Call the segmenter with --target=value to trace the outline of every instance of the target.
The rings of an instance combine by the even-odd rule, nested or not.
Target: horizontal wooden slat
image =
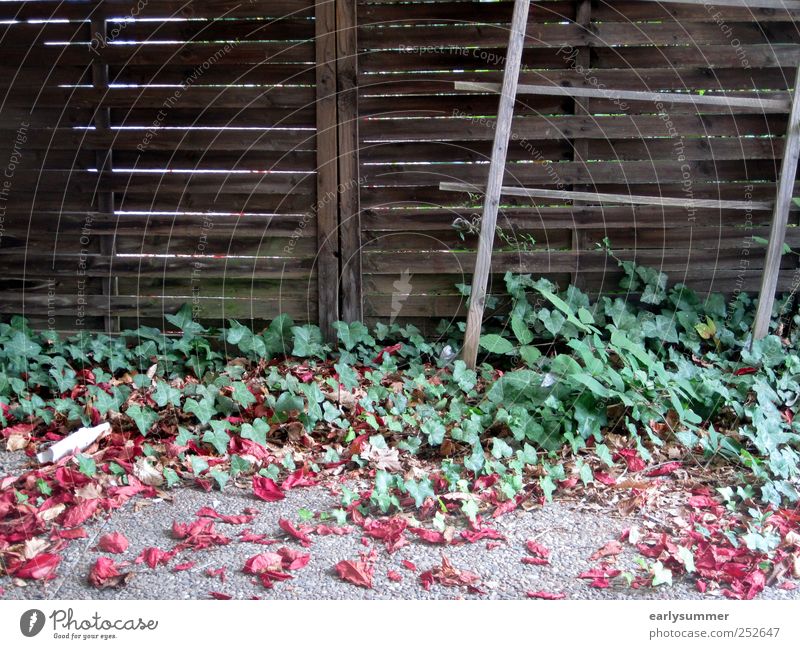
[[[200,2],[189,2],[185,0],[151,0],[144,2],[137,0],[72,0],[68,1],[52,0],[25,1],[21,0],[10,0],[0,3],[0,20],[64,19],[75,20],[85,20],[98,17],[139,18],[185,18],[262,17],[311,16],[313,11],[313,2],[309,0],[249,0],[245,3],[238,0],[204,0]]]

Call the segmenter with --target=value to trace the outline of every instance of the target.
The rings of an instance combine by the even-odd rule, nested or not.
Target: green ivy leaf
[[[159,415],[149,407],[143,407],[138,404],[133,404],[128,406],[125,414],[133,420],[141,434],[145,437],[152,426],[158,420]]]
[[[177,473],[171,468],[167,467],[163,469],[162,473],[165,479],[167,487],[171,488],[180,483],[180,479]]]
[[[304,407],[304,402],[302,398],[289,392],[283,392],[278,398],[276,403],[275,410],[281,413],[287,413],[293,411],[302,411]]]
[[[291,328],[294,339],[293,355],[303,358],[314,356],[321,356],[323,352],[323,339],[320,329],[314,325],[306,325],[302,326],[295,326]]]
[[[228,432],[229,422],[215,420],[208,423],[212,427],[204,433],[202,440],[214,447],[217,452],[221,455],[225,455],[227,450],[230,439]]]
[[[424,478],[418,482],[417,482],[412,479],[405,480],[404,487],[408,494],[414,499],[416,508],[418,508],[422,506],[426,498],[432,498],[436,496],[433,489],[431,480],[428,478]]]
[[[249,472],[252,465],[250,461],[245,458],[235,454],[231,456],[231,476],[235,478],[238,474]]]
[[[480,347],[489,353],[504,355],[512,353],[515,348],[511,342],[499,335],[495,334],[485,334],[480,337],[479,341]]]
[[[656,561],[652,567],[653,577],[652,586],[655,587],[663,584],[672,585],[673,579],[672,571],[664,566],[661,561]]]
[[[238,381],[231,384],[232,392],[232,398],[237,404],[243,408],[247,408],[256,402],[256,398],[250,391],[247,385],[244,382]]]
[[[338,373],[339,380],[346,390],[352,390],[359,386],[359,375],[351,366],[343,362],[339,362],[334,365],[334,370]]]
[[[90,478],[95,476],[97,471],[95,460],[89,456],[78,454],[76,458],[78,465],[78,470],[85,475]]]
[[[270,431],[270,427],[262,418],[257,418],[253,420],[252,425],[248,423],[243,424],[239,433],[242,438],[248,439],[258,444],[263,447],[265,447],[267,442],[267,435]]]
[[[187,398],[184,404],[184,411],[194,415],[202,425],[208,424],[216,413],[213,403],[210,399],[205,398],[198,402],[198,401],[192,398]]]
[[[360,322],[348,323],[337,321],[333,325],[339,340],[348,351],[352,351],[358,344],[365,344],[371,346],[375,343],[366,326]]]

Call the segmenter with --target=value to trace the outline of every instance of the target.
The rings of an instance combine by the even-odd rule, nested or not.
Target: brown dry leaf
[[[38,512],[38,516],[43,522],[48,522],[56,518],[64,511],[65,507],[64,503],[59,503],[45,510]]]
[[[617,504],[617,508],[620,514],[625,515],[629,515],[639,510],[644,503],[644,499],[639,494],[628,498],[621,499]]]
[[[644,490],[648,489],[652,487],[652,483],[648,481],[644,481],[631,479],[627,479],[614,485],[610,485],[611,488],[624,490],[629,489],[635,489]]]
[[[24,544],[23,555],[25,559],[32,559],[50,546],[49,542],[41,538],[27,539]]]
[[[800,579],[800,553],[795,552],[793,556],[792,569],[793,578]]]
[[[363,444],[361,456],[364,457],[374,464],[377,469],[382,470],[386,470],[392,472],[398,472],[402,471],[402,467],[400,463],[399,452],[397,449],[385,449],[373,447],[368,444]]]
[[[103,490],[100,484],[95,482],[91,482],[75,490],[75,495],[83,499],[95,499],[103,497]]]
[[[21,435],[17,434],[13,434],[8,438],[6,447],[9,452],[19,451],[25,449],[27,445],[29,440],[28,436]]]
[[[153,465],[149,457],[141,457],[136,460],[133,469],[134,475],[144,484],[150,486],[159,486],[163,484],[165,480],[162,473],[163,468],[160,464]]]
[[[612,540],[599,549],[590,556],[589,561],[593,562],[603,558],[619,555],[622,551],[622,546],[620,542],[616,540]]]

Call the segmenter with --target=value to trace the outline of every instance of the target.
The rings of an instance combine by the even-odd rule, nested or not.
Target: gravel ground
[[[715,594],[698,595],[691,580],[678,581],[671,587],[635,589],[594,589],[576,575],[596,565],[587,557],[631,525],[642,524],[641,514],[623,518],[613,509],[562,500],[502,517],[495,526],[508,538],[497,549],[487,550],[486,541],[455,546],[438,546],[415,541],[390,555],[379,541],[373,590],[361,588],[339,580],[332,567],[342,559],[356,559],[365,548],[356,530],[345,536],[312,536],[311,562],[295,573],[292,580],[278,583],[269,591],[241,571],[246,559],[260,552],[273,550],[284,545],[302,551],[300,544],[286,537],[277,525],[280,517],[298,522],[298,510],[325,511],[336,506],[335,500],[323,487],[291,490],[284,501],[276,503],[259,502],[250,492],[230,486],[223,492],[208,493],[188,488],[174,490],[172,503],[163,500],[131,502],[105,519],[85,526],[90,538],[72,542],[64,552],[57,578],[45,584],[30,582],[24,588],[0,577],[5,599],[208,599],[210,591],[219,591],[237,598],[316,599],[520,599],[531,589],[563,593],[574,599],[714,599]],[[110,555],[115,561],[132,560],[146,547],[153,546],[169,551],[175,543],[170,534],[173,521],[191,522],[199,508],[208,504],[222,514],[239,514],[247,507],[255,507],[261,512],[249,525],[235,526],[217,522],[217,530],[235,539],[229,544],[195,552],[188,550],[173,558],[168,565],[151,570],[143,564],[131,567],[136,574],[124,588],[99,590],[87,585],[86,578],[95,559],[104,555],[92,549],[99,535],[116,530],[129,538],[130,546],[123,555]],[[419,584],[418,573],[439,564],[444,553],[456,567],[480,574],[485,595],[468,593],[465,588],[435,585],[427,592]],[[551,550],[549,566],[522,565],[528,539],[533,539]],[[245,527],[281,540],[281,545],[264,546],[239,542],[235,536]],[[22,469],[25,460],[0,451],[0,476]],[[766,599],[800,599],[800,590],[788,591],[768,587],[760,596]],[[635,553],[628,546],[619,559],[620,566],[634,566]],[[226,568],[226,581],[205,575],[206,568]],[[171,566],[192,560],[197,564],[188,571],[171,572]],[[400,564],[403,559],[415,562],[419,572],[413,573]],[[393,582],[386,576],[390,569],[403,575],[403,582]]]

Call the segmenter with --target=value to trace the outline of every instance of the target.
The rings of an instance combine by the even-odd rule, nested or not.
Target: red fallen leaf
[[[143,550],[135,560],[136,565],[137,564],[145,562],[151,569],[155,569],[160,564],[167,564],[174,554],[171,552],[167,552],[155,547],[148,547]]]
[[[497,506],[495,510],[492,515],[493,518],[497,518],[513,511],[518,507],[517,499],[511,499]]]
[[[545,558],[537,557],[524,557],[520,560],[523,564],[532,565],[545,565],[549,564],[549,560]]]
[[[393,345],[385,347],[372,359],[372,363],[377,364],[375,365],[382,363],[382,358],[384,354],[390,356],[398,352],[402,349],[402,343],[398,343]]]
[[[408,521],[400,517],[393,517],[379,520],[367,519],[362,526],[365,534],[375,539],[383,540],[388,552],[391,553],[408,544],[408,540],[404,537],[404,532],[408,526]]]
[[[37,424],[23,423],[19,423],[3,428],[0,433],[3,437],[7,438],[13,435],[29,436],[36,428]]]
[[[225,583],[226,579],[226,567],[220,568],[206,568],[205,574],[210,577],[219,577],[221,582]]]
[[[67,530],[54,530],[51,537],[68,540],[73,540],[85,538],[88,538],[88,535],[84,528],[75,528]]]
[[[470,530],[462,531],[461,536],[463,538],[470,543],[474,543],[483,539],[504,540],[505,536],[498,531],[491,528],[483,528],[474,531]]]
[[[792,591],[798,588],[797,584],[787,581],[783,581],[779,586],[779,588],[783,590]]]
[[[227,595],[227,594],[215,591],[209,591],[209,595],[214,599],[219,600],[231,600],[233,596]]]
[[[790,425],[793,423],[794,414],[793,413],[790,409],[787,408],[783,410],[782,409],[781,414],[784,420]]]
[[[266,571],[259,574],[258,578],[263,586],[270,589],[274,588],[274,581],[285,581],[293,578],[293,576],[289,574],[278,571]]]
[[[315,527],[313,531],[317,534],[321,536],[334,535],[340,536],[349,534],[351,532],[351,528],[346,526],[340,527],[333,526],[322,524],[320,524]]]
[[[619,555],[622,551],[622,544],[616,540],[612,540],[592,554],[589,559],[591,561],[596,561],[605,557],[614,556]]]
[[[63,527],[68,528],[73,528],[79,526],[95,514],[99,504],[99,499],[91,499],[82,502],[74,506],[67,511],[62,520]]]
[[[758,372],[757,368],[751,367],[744,367],[732,372],[736,376],[741,376],[745,375],[754,374]]]
[[[697,590],[701,593],[705,593],[707,590],[707,586],[708,586],[706,582],[698,579],[697,581],[696,579],[696,586]]]
[[[654,468],[647,471],[644,475],[647,477],[658,477],[668,475],[674,472],[682,466],[681,462],[676,461],[674,462],[670,462],[659,467]]]
[[[311,555],[307,553],[303,553],[293,549],[285,547],[281,547],[276,553],[282,557],[282,568],[285,570],[296,570],[304,567],[310,562]]]
[[[239,535],[241,542],[249,542],[264,545],[269,545],[279,543],[276,539],[269,539],[266,534],[256,534],[249,530],[244,530]]]
[[[283,565],[283,558],[280,554],[271,552],[257,554],[247,560],[243,569],[244,573],[256,575],[269,571],[277,571],[281,569]]]
[[[526,541],[526,547],[529,552],[536,557],[548,559],[550,554],[550,550],[543,546],[532,540]]]
[[[561,600],[566,599],[566,594],[562,593],[553,593],[545,591],[528,591],[526,594],[528,598],[547,600]]]
[[[490,551],[495,549],[501,546],[503,544],[499,542],[487,542],[486,545],[486,549]]]
[[[480,576],[472,572],[456,568],[449,560],[446,556],[442,555],[442,559],[441,564],[420,575],[420,582],[427,591],[433,583],[437,582],[444,586],[464,586],[468,587],[473,586],[480,580]]]
[[[27,579],[47,580],[55,578],[55,571],[61,559],[58,555],[47,553],[41,553],[29,560],[23,564],[13,572],[13,576],[22,579]]]
[[[403,580],[403,576],[397,572],[392,570],[388,570],[390,571],[387,571],[387,578],[395,582],[402,582]]]
[[[617,460],[622,459],[626,464],[629,471],[634,473],[643,470],[646,466],[644,460],[640,457],[635,449],[622,449],[614,455],[614,459]]]
[[[608,485],[615,485],[617,481],[615,477],[605,472],[601,471],[594,471],[594,478],[603,484]]]
[[[176,565],[172,568],[172,572],[176,572],[185,571],[190,569],[195,566],[195,561],[190,561]]]
[[[281,489],[286,490],[298,487],[316,486],[318,482],[315,478],[315,474],[307,469],[305,466],[291,473],[281,484]]]
[[[195,514],[199,517],[205,517],[217,519],[225,523],[236,525],[251,523],[255,516],[251,514],[231,515],[224,515],[220,514],[210,507],[203,507]]]
[[[561,488],[567,489],[573,487],[577,484],[578,480],[578,476],[571,476],[570,478],[563,480],[559,481],[558,484]]]
[[[693,496],[689,498],[688,503],[691,507],[702,508],[709,508],[718,506],[720,504],[715,500],[708,496],[698,495],[700,496]]]
[[[408,560],[402,560],[401,563],[405,568],[411,571],[416,571],[417,569],[416,565],[412,562]]]
[[[303,526],[300,528],[295,527],[290,520],[282,518],[279,521],[279,527],[287,533],[296,539],[305,547],[309,547],[312,542],[307,532],[310,528]]]
[[[133,576],[131,572],[121,573],[119,567],[111,558],[105,557],[99,557],[91,569],[88,578],[89,583],[93,586],[100,589],[111,588],[118,588],[126,584]]]
[[[253,486],[254,494],[259,498],[268,502],[276,502],[285,498],[285,495],[282,489],[270,478],[259,476],[255,476],[253,479]]]
[[[578,575],[578,579],[596,579],[613,578],[618,576],[621,574],[621,570],[616,569],[598,568],[594,568],[583,572]]]
[[[113,532],[102,536],[99,540],[97,547],[100,551],[119,554],[125,552],[129,546],[129,543],[126,537],[122,534],[118,532]]]
[[[336,564],[335,568],[340,578],[355,585],[370,589],[372,588],[374,573],[374,566],[363,560],[350,561],[344,560]]]
[[[448,540],[442,532],[437,531],[424,528],[413,527],[409,527],[408,530],[420,538],[429,543],[438,544],[448,544]]]
[[[596,578],[588,585],[591,587],[603,589],[610,587],[610,581],[606,578]]]
[[[499,475],[495,473],[487,476],[483,476],[475,480],[473,487],[473,492],[478,493],[485,490],[489,489],[495,485],[499,480]]]

